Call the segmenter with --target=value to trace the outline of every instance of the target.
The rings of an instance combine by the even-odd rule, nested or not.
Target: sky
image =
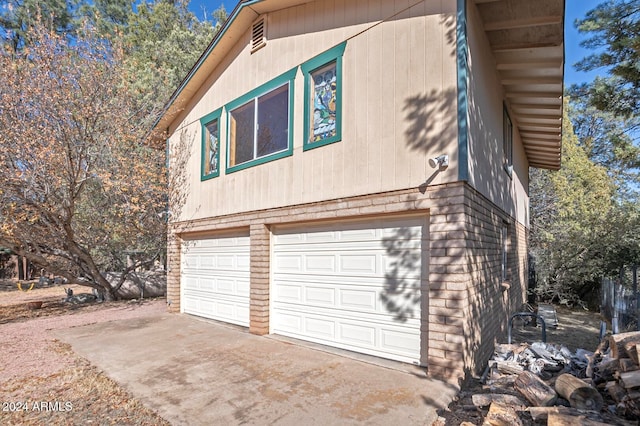
[[[588,73],[575,71],[574,64],[592,52],[579,46],[579,42],[587,37],[579,34],[574,25],[576,19],[584,18],[586,12],[594,8],[605,0],[565,0],[565,88],[575,83],[589,82],[599,73],[596,71]],[[203,6],[209,14],[223,4],[229,14],[237,4],[237,0],[191,0],[190,9],[202,19],[202,12]]]
[[[589,73],[576,71],[574,65],[583,58],[593,52],[580,46],[579,43],[588,37],[578,33],[575,27],[575,20],[584,18],[587,12],[593,9],[599,4],[604,2],[604,0],[565,0],[565,88],[575,83],[589,82],[598,74],[598,70]]]

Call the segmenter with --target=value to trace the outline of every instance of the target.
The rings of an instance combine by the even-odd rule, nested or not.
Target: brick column
[[[181,256],[181,249],[182,239],[176,234],[170,231],[167,243],[167,300],[169,312],[180,312],[180,278]]]
[[[468,235],[466,234],[467,218],[461,186],[438,191],[440,199],[430,211],[430,247],[428,310],[429,315],[428,368],[429,375],[456,384],[465,375],[465,318],[469,302],[468,297],[468,288],[469,284],[467,243]]]
[[[263,224],[252,224],[250,227],[250,327],[249,329],[251,333],[260,335],[269,334],[269,292],[270,270],[270,233],[268,227]]]

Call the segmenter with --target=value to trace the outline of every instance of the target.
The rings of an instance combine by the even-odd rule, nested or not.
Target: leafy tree
[[[563,120],[562,168],[557,172],[542,170],[532,170],[530,193],[531,197],[531,252],[536,260],[538,281],[536,290],[540,296],[566,303],[580,301],[596,288],[602,276],[610,266],[604,254],[607,247],[602,244],[614,225],[610,220],[614,211],[614,186],[604,167],[594,164],[574,133],[570,120]],[[567,113],[567,102],[565,102],[565,117]]]
[[[223,5],[213,13],[214,22],[200,21],[188,8],[188,0],[160,0],[155,2],[138,4],[137,13],[130,15],[124,34],[124,40],[128,47],[127,62],[136,78],[134,85],[140,95],[151,101],[162,104],[166,102],[212,39],[227,16]]]
[[[604,167],[616,185],[616,198],[618,202],[640,202],[640,188],[638,184],[640,180],[640,148],[628,129],[633,127],[628,120],[616,116],[610,112],[598,110],[589,104],[588,98],[571,98],[571,115],[566,118],[571,120],[580,144],[593,162]]]
[[[579,31],[591,36],[581,44],[595,51],[577,64],[577,69],[589,71],[598,69],[604,71],[604,76],[595,78],[593,82],[572,86],[569,91],[572,99],[573,114],[571,118],[574,124],[576,133],[591,159],[606,168],[619,189],[617,196],[619,202],[640,202],[640,188],[638,183],[640,176],[640,148],[638,144],[640,93],[640,69],[638,65],[640,58],[640,0],[608,0],[587,13],[585,18],[576,22]]]
[[[140,142],[154,117],[131,93],[127,68],[123,65],[123,50],[119,45],[106,43],[90,31],[84,31],[73,42],[37,24],[30,29],[30,43],[21,50],[12,50],[0,54],[0,103],[0,177],[0,246],[6,247],[48,271],[65,277],[71,282],[93,287],[110,299],[117,298],[117,291],[131,271],[142,264],[151,264],[165,249],[165,221],[162,214],[166,207],[166,178],[163,149],[155,149]],[[121,257],[124,249],[135,249],[146,255],[133,265],[126,266]],[[110,283],[103,272],[117,267],[123,272],[120,282]]]
[[[22,48],[25,43],[25,38],[32,26],[39,22],[46,24],[48,28],[60,34],[68,34],[73,32],[76,24],[75,19],[75,15],[78,5],[77,0],[6,0],[4,6],[0,8],[0,28],[4,30],[2,37],[6,43],[10,44],[14,50]]]
[[[86,17],[94,28],[96,28],[99,34],[110,38],[118,36],[127,28],[130,18],[134,13],[134,0],[94,0],[91,2],[84,2],[80,5],[79,10],[80,19]]]
[[[640,105],[640,51],[638,47],[640,40],[640,0],[608,0],[587,13],[585,19],[577,21],[577,26],[580,32],[591,35],[582,45],[595,51],[577,64],[577,69],[588,71],[603,68],[609,76],[596,78],[593,82],[574,89],[589,96],[589,102],[598,109],[602,111],[609,111],[620,117],[629,118],[637,116]]]

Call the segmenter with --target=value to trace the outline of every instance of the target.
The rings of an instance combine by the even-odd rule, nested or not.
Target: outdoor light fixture
[[[449,160],[448,155],[443,154],[437,157],[429,159],[429,164],[432,168],[436,168],[441,169],[446,168],[449,164]]]

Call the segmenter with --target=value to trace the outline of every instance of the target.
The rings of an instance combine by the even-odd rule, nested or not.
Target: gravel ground
[[[11,286],[5,285],[0,288],[0,424],[32,425],[47,424],[137,424],[146,425],[167,423],[153,412],[144,407],[116,384],[72,351],[69,346],[54,339],[53,332],[74,327],[116,320],[124,320],[159,314],[167,310],[164,299],[77,305],[63,303],[64,289],[60,287],[36,288],[28,292],[15,291]],[[29,309],[25,303],[37,300],[43,302],[41,309]],[[87,291],[83,288],[74,288],[74,294]],[[47,406],[42,410],[42,402]]]

